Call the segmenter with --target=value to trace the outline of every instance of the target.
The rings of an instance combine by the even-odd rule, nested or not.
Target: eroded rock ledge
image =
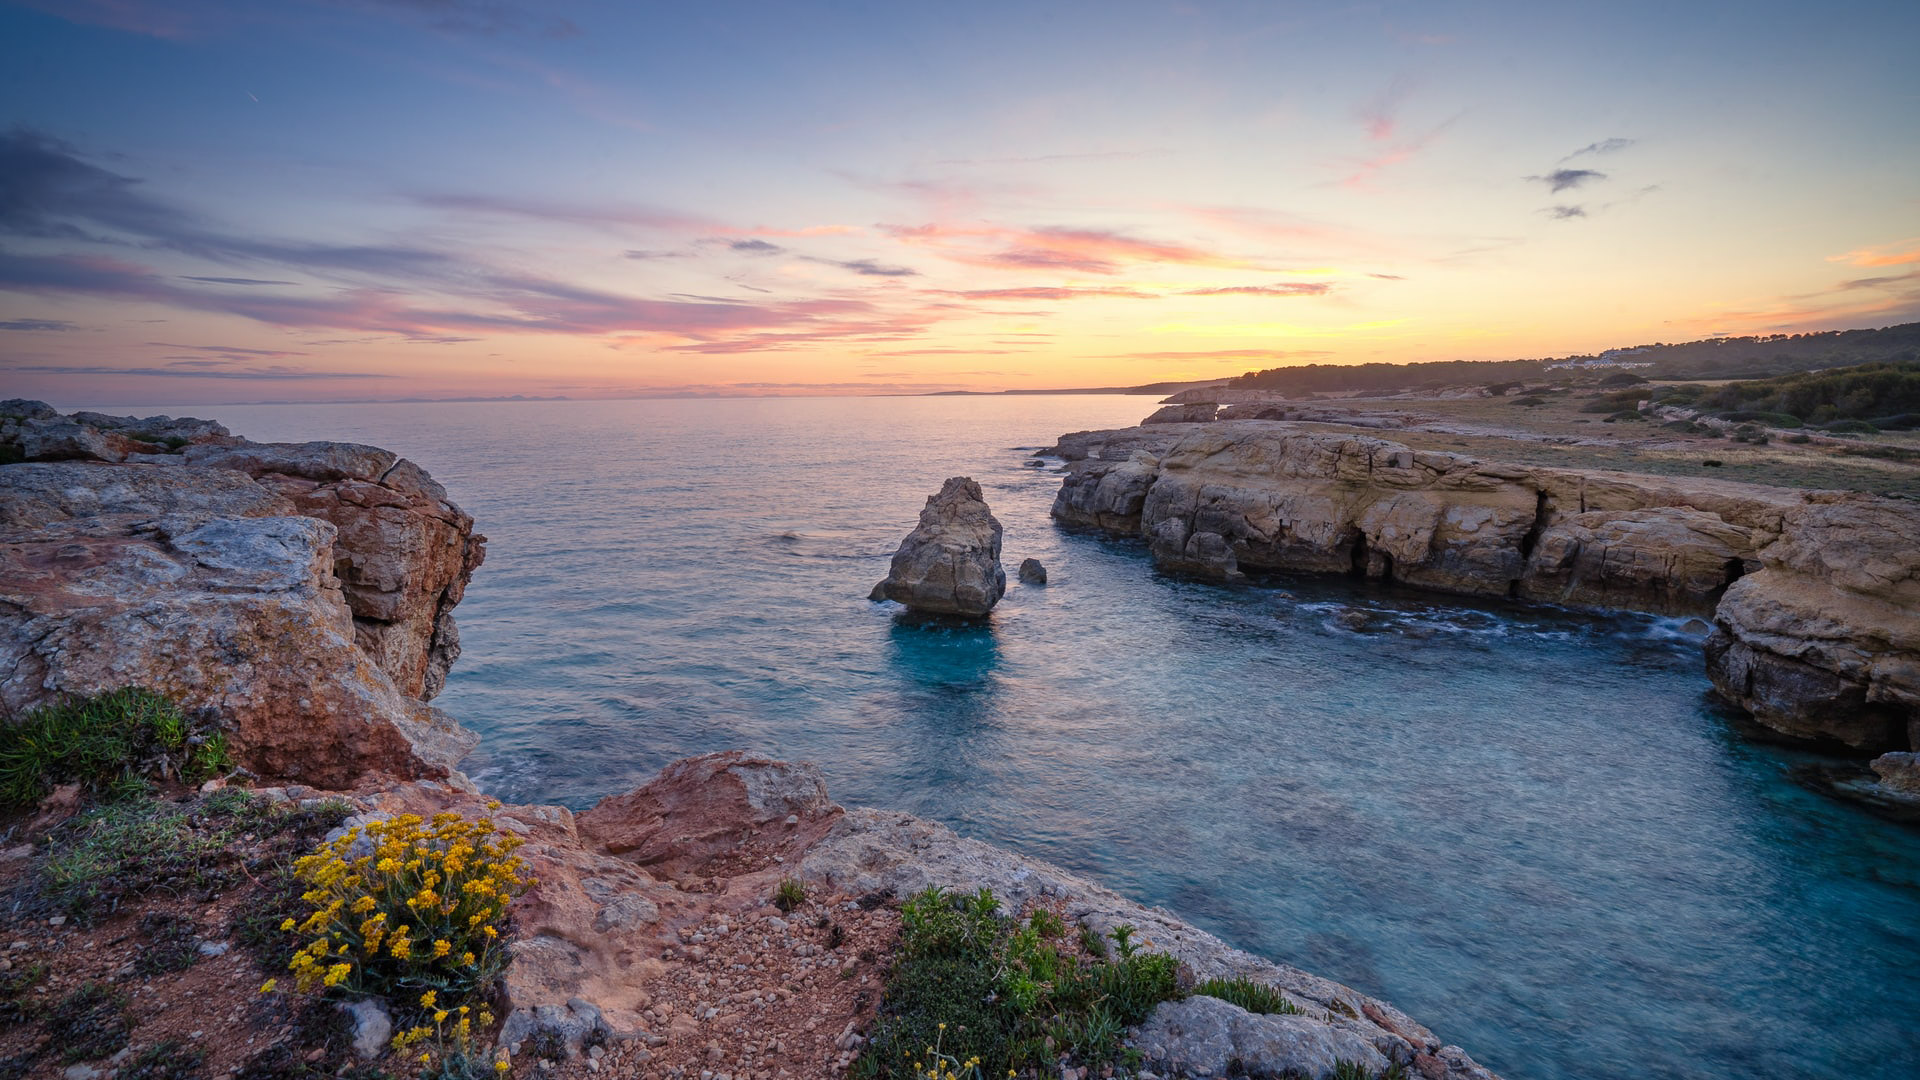
[[[1834,740],[1867,752],[1920,749],[1920,506],[1859,493],[1781,489],[1740,483],[1500,464],[1448,453],[1418,451],[1383,439],[1308,430],[1291,423],[1251,420],[1075,433],[1054,448],[1071,462],[1051,514],[1063,524],[1144,537],[1159,567],[1222,580],[1256,570],[1346,573],[1450,592],[1655,613],[1712,616],[1706,667],[1719,693],[1782,734]]]
[[[451,612],[485,553],[472,521],[422,469],[384,449],[343,443],[255,444],[210,421],[58,414],[41,402],[0,402],[0,448],[25,461],[0,466],[0,709],[15,715],[53,697],[138,685],[216,715],[241,763],[262,774],[341,788],[370,773],[448,777],[476,739],[425,701],[438,692],[459,649]]]

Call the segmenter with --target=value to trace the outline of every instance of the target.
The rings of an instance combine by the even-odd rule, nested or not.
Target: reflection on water
[[[1910,1077],[1915,1057],[1910,1021],[1920,1006],[1920,835],[1796,784],[1793,771],[1818,760],[1742,738],[1706,700],[1697,640],[1683,620],[1609,617],[1446,599],[1336,580],[1286,580],[1232,589],[1155,575],[1137,543],[1058,532],[1045,516],[1059,477],[1008,448],[1143,416],[1148,400],[1081,398],[642,402],[220,409],[219,418],[254,438],[351,438],[392,447],[427,465],[492,537],[489,558],[458,612],[466,651],[439,703],[486,737],[470,768],[502,797],[588,804],[687,754],[741,746],[820,763],[838,799],[910,810],[1060,862],[1148,902],[1165,904],[1242,945],[1383,995],[1512,1078]],[[1006,564],[1040,557],[1053,583],[1011,589],[986,626],[923,625],[865,597],[932,490],[958,473],[976,477],[1006,529]]]

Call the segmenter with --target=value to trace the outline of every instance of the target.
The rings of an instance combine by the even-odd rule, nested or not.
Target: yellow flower
[[[482,928],[484,934],[489,938],[493,938],[497,937],[497,931],[495,927],[489,925]]]
[[[436,991],[430,990],[424,993],[420,999],[420,1003],[423,1007],[430,1008],[434,1007],[436,1002]]]
[[[279,928],[283,931],[292,931],[296,925],[296,920],[290,917],[283,921]]]
[[[450,1014],[445,1010],[439,1010],[434,1013],[434,1019],[436,1024],[444,1022]]]
[[[433,956],[437,958],[446,956],[450,951],[451,947],[451,943],[444,939],[437,939],[433,944]]]
[[[476,965],[477,959],[474,953],[470,952],[464,952],[461,957],[461,961],[462,965],[470,967]]]
[[[274,991],[277,986],[277,979],[269,978],[260,988],[260,993],[270,993]]]

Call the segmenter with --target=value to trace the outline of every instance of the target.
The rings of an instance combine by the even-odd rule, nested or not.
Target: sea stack
[[[929,498],[916,528],[906,536],[893,557],[889,576],[877,585],[872,595],[896,601],[918,612],[978,618],[987,615],[1006,591],[1006,574],[1001,564],[1002,526],[992,515],[976,482],[967,477],[948,478],[939,492]]]

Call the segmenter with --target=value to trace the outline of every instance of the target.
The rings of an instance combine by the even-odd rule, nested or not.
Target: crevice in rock
[[[1350,576],[1364,579],[1367,575],[1369,556],[1369,547],[1365,533],[1356,532],[1350,548]],[[1368,462],[1371,468],[1371,455]]]

